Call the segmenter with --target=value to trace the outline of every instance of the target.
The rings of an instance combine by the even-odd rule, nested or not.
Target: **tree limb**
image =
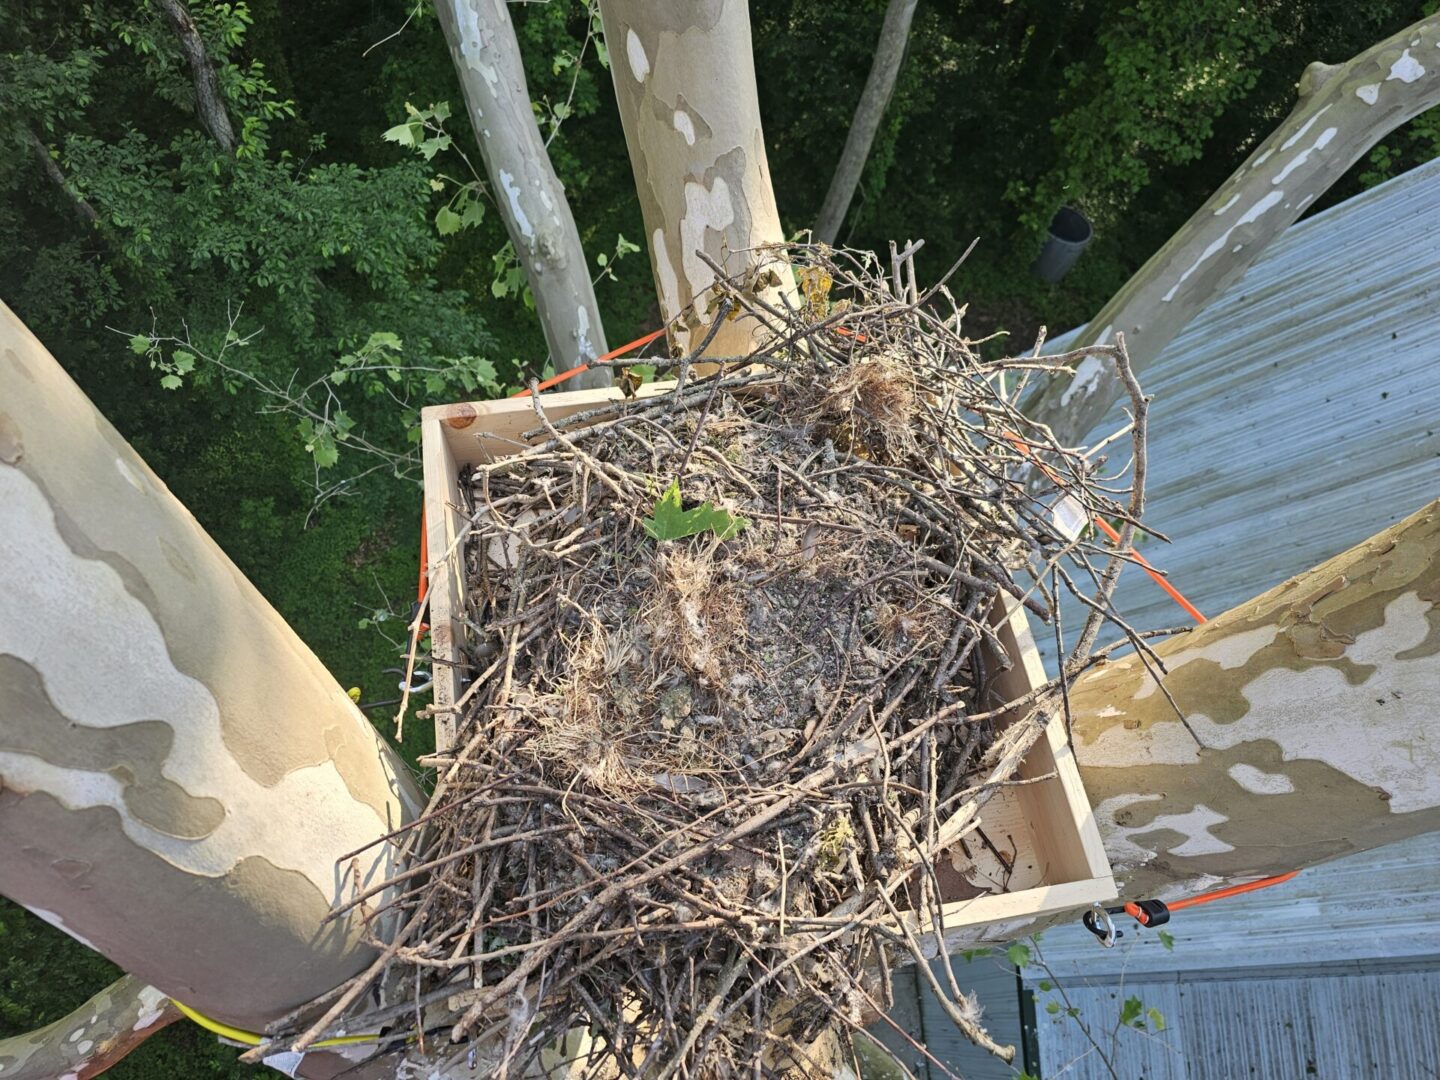
[[[487,0],[437,0],[435,7],[451,53],[495,201],[535,299],[536,310],[556,372],[567,371],[607,353],[604,330],[582,243],[563,187],[554,170],[533,113],[516,35],[506,4]],[[588,389],[612,385],[610,369],[597,367],[567,381],[563,389]]]
[[[48,179],[65,194],[77,213],[83,220],[92,225],[99,222],[99,214],[73,187],[45,145],[34,132],[27,130],[26,135]]]
[[[1191,218],[1094,317],[1072,346],[1102,344],[1123,332],[1135,370],[1141,372],[1200,311],[1253,264],[1263,250],[1355,162],[1389,132],[1440,101],[1440,18],[1432,15],[1340,65],[1310,64],[1300,82],[1298,102],[1287,118]],[[1080,362],[1069,385],[1050,382],[1028,404],[1025,410],[1034,420],[1049,425],[1062,445],[1078,445],[1124,392],[1113,366],[1095,356]]]
[[[1070,690],[1075,755],[1123,898],[1171,897],[1275,875],[1440,828],[1440,720],[1432,704],[1440,695],[1440,502],[1434,502],[1376,536],[1155,649],[1167,672],[1162,694],[1134,654],[1090,669]]]
[[[181,1014],[163,993],[128,974],[88,1000],[64,1018],[32,1032],[0,1040],[0,1073],[8,1080],[51,1080],[61,1076],[84,1080],[100,1075],[155,1033],[181,1018]]]
[[[230,154],[235,152],[237,142],[206,47],[190,13],[183,0],[155,0],[176,33],[191,70],[196,102],[196,111],[202,125],[221,149]]]
[[[844,147],[813,229],[814,239],[832,245],[847,213],[879,126],[892,94],[909,35],[917,0],[890,0],[876,46],[874,59],[851,124]]]

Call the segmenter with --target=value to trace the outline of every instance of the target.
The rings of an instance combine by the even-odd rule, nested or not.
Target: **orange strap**
[[[597,358],[597,362],[613,359],[650,343],[665,333],[665,328],[663,327],[651,333],[643,336],[621,346]],[[576,367],[537,384],[540,391],[549,389],[577,375],[589,370],[590,364],[582,364]],[[518,397],[530,396],[531,390],[527,388],[511,396]]]

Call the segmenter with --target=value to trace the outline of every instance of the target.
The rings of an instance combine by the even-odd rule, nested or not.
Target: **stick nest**
[[[1122,555],[1056,523],[1098,516],[1123,524],[1122,551],[1140,514],[1145,400],[1135,391],[1130,463],[1110,477],[1029,421],[1014,405],[1028,383],[1074,358],[982,360],[943,284],[920,296],[902,257],[887,275],[863,256],[804,247],[787,252],[800,285],[788,309],[761,303],[753,281],[721,281],[710,319],[747,318],[769,344],[708,371],[681,359],[674,389],[563,417],[538,398],[526,446],[467,475],[466,656],[475,678],[465,696],[458,745],[440,759],[438,786],[411,863],[371,925],[401,925],[373,982],[390,1022],[410,1004],[410,1027],[470,1044],[496,1076],[536,1071],[569,1032],[572,1076],[735,1077],[827,1074],[825,1033],[869,1024],[887,1003],[889,965],[936,952],[944,932],[943,904],[979,892],[958,851],[993,850],[1002,873],[982,887],[1007,887],[1006,846],[982,834],[985,799],[1008,784],[1050,717],[1066,710],[1065,686],[1089,661]],[[994,628],[1017,605],[1049,623],[1064,589],[1083,595],[1088,616],[1058,678],[1013,701],[1001,686],[1015,662]],[[972,1002],[952,983],[935,985],[955,1023],[992,1049]],[[1122,348],[1090,350],[1111,356],[1132,388]]]

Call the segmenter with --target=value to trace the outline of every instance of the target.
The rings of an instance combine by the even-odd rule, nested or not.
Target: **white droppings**
[[[1239,227],[1253,222],[1283,199],[1283,192],[1277,189],[1268,193],[1260,199],[1233,225],[1212,242],[1188,268],[1182,273],[1177,281],[1161,299],[1165,302],[1170,302],[1177,293],[1180,286],[1206,261],[1225,247],[1232,232]]]
[[[693,146],[696,138],[693,122],[688,113],[682,109],[675,109],[673,121],[676,131],[680,133],[688,145]]]
[[[629,65],[633,75],[636,80],[643,83],[650,71],[650,65],[642,44],[633,28],[627,31],[626,48]]]
[[[77,1041],[85,1034],[86,1028],[82,1026],[70,1034],[67,1041],[72,1042],[72,1043]]]
[[[1236,204],[1240,197],[1240,193],[1237,191],[1227,200],[1214,211],[1214,216],[1219,216]]]
[[[1256,794],[1268,795],[1292,793],[1295,789],[1294,784],[1289,777],[1283,774],[1266,772],[1254,766],[1244,763],[1236,763],[1227,772],[1243,790]]]
[[[201,838],[171,836],[138,819],[126,804],[121,780],[112,773],[59,766],[30,754],[0,750],[0,775],[8,788],[49,793],[70,810],[110,807],[129,840],[189,874],[222,877],[248,856],[262,854],[278,868],[298,871],[329,897],[338,897],[342,887],[329,852],[363,847],[388,826],[379,809],[356,799],[331,760],[295,769],[272,784],[263,784],[245,771],[225,742],[218,703],[206,685],[175,667],[164,636],[151,611],[128,591],[114,568],[105,562],[76,555],[57,530],[53,510],[35,482],[15,469],[0,470],[0,504],[7,512],[0,539],[0,650],[35,668],[57,710],[78,728],[109,729],[146,721],[166,723],[174,737],[161,772],[195,799],[216,799],[227,811],[212,833]],[[361,876],[386,873],[389,849],[379,845],[374,863]],[[305,806],[304,825],[276,810],[286,806]],[[88,945],[51,913],[35,912]]]
[[[1262,153],[1252,162],[1250,167],[1252,170],[1261,167],[1274,153],[1274,147],[1266,150]]]
[[[137,1020],[131,1029],[135,1032],[140,1032],[148,1028],[161,1018],[168,1000],[167,996],[152,986],[145,986],[140,989],[137,995],[140,1006]]]
[[[1302,166],[1313,152],[1322,149],[1332,141],[1339,129],[1335,127],[1328,127],[1319,135],[1314,143],[1289,161],[1284,167],[1271,181],[1272,185],[1278,185],[1283,181],[1296,169]]]
[[[95,1044],[92,1040],[84,1040],[77,1045],[77,1052],[82,1055],[88,1055]]]
[[[65,933],[74,940],[94,951],[99,951],[92,942],[66,925],[62,917],[57,913],[43,909],[27,906],[27,910],[49,924]]]
[[[1377,103],[1379,97],[1380,83],[1361,85],[1356,90],[1356,96],[1368,105],[1373,105]]]
[[[146,489],[141,478],[129,464],[123,458],[116,456],[115,461],[115,466],[122,478],[138,492],[145,493]]]
[[[1133,838],[1163,831],[1178,832],[1186,838],[1178,844],[1164,849],[1164,854],[1185,857],[1224,853],[1234,850],[1233,846],[1213,835],[1210,829],[1230,819],[1200,803],[1185,813],[1160,814],[1144,824],[1133,826],[1121,825],[1115,818],[1119,812],[1138,803],[1154,801],[1163,798],[1158,793],[1116,795],[1095,807],[1095,816],[1112,862],[1117,869],[1129,869],[1149,863],[1161,853],[1158,847],[1145,847]]]
[[[1420,62],[1410,55],[1410,49],[1406,48],[1392,66],[1385,81],[1398,80],[1407,84],[1415,81],[1425,74],[1426,70]]]
[[[509,200],[512,216],[516,226],[524,237],[533,242],[534,238],[534,230],[528,217],[525,213],[520,200],[521,190],[514,178],[509,172],[502,170],[498,174],[502,186]]]
[[[1243,244],[1236,244],[1231,249],[1232,253],[1238,253],[1243,250]]]

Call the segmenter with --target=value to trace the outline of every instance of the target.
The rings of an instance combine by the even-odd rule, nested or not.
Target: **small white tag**
[[[1080,536],[1088,523],[1088,516],[1079,501],[1072,496],[1064,495],[1052,508],[1052,522],[1059,533],[1072,542]]]

